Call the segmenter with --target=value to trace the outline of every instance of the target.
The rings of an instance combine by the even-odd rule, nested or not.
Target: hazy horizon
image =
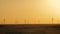
[[[60,0],[0,0],[0,23],[3,23],[3,20],[6,17],[6,25],[8,23],[8,24],[10,23],[11,24],[15,23],[15,21],[18,21],[19,22],[19,24],[24,24],[25,22],[24,20],[27,20],[28,23],[28,20],[29,20],[29,23],[33,24],[35,22],[35,23],[38,23],[38,20],[40,20],[40,22],[41,24],[49,24],[49,22],[51,23],[52,16],[54,18],[54,23],[57,23],[58,19],[60,23],[60,16],[59,15],[60,15]],[[35,21],[36,21],[36,22]]]

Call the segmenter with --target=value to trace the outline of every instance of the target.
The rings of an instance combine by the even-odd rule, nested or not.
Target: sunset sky
[[[31,24],[36,24],[34,23],[38,24],[38,19],[40,21],[39,24],[47,24],[51,23],[51,19],[53,15],[54,21],[54,23],[57,23],[57,20],[60,20],[60,0],[0,0],[0,23],[3,23],[3,19],[6,18],[6,24],[14,24],[17,20],[18,22],[16,23],[23,24],[24,24],[26,19],[28,25],[28,23]]]

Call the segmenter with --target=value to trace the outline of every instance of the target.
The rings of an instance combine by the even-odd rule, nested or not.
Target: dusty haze
[[[26,19],[27,22],[25,23],[29,24],[27,23],[32,24],[36,24],[34,23],[39,24],[37,23],[42,24],[49,24],[50,23],[51,25],[51,19],[53,15],[54,20],[54,24],[57,24],[57,20],[60,20],[60,15],[59,17],[60,13],[60,0],[0,0],[0,23],[3,23],[3,19],[5,18],[6,22],[4,23],[9,24],[14,24],[17,20],[17,23],[22,24],[24,24]],[[40,22],[39,23],[39,21],[40,21]]]

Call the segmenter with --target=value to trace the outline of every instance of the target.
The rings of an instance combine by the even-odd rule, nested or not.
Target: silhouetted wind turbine
[[[57,20],[57,24],[59,24],[59,20]]]
[[[5,25],[5,23],[6,19],[5,21],[6,17],[4,17],[3,21]]]
[[[53,23],[53,16],[52,18],[52,25]]]
[[[26,21],[25,19],[25,23],[26,25]]]
[[[40,24],[40,20],[38,20],[38,24]]]
[[[28,19],[28,23],[29,25],[29,21]]]
[[[16,24],[19,22],[16,20],[15,23]]]

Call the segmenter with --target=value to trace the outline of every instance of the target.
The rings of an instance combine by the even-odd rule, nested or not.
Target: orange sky
[[[60,0],[0,0],[0,22],[3,23],[3,20],[6,15],[6,24],[10,24],[14,24],[16,20],[20,23],[18,24],[24,24],[25,22],[24,21],[26,18],[27,22],[27,24],[29,19],[29,23],[32,24],[38,23],[38,21],[39,20],[41,21],[39,23],[44,24],[49,24],[49,21],[51,24],[51,19],[53,15],[54,19],[54,22],[57,23],[57,20],[60,20],[60,15],[59,17],[60,13]],[[36,22],[35,23],[35,21],[36,21]],[[11,23],[11,22],[12,22],[13,23]]]

